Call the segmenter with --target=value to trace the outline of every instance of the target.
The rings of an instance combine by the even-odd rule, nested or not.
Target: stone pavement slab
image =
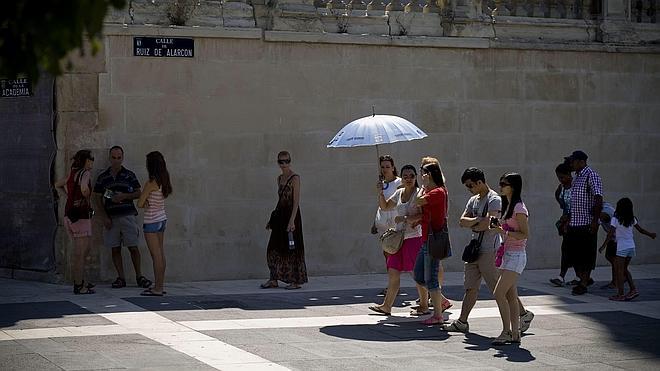
[[[597,288],[609,279],[609,267],[598,268],[594,274],[597,282],[586,296],[572,296],[569,287],[553,287],[546,280],[556,274],[556,270],[526,271],[518,284],[522,302],[537,315],[520,346],[493,347],[490,342],[502,329],[497,306],[485,286],[481,289],[478,302],[469,318],[471,333],[446,333],[437,326],[426,326],[407,314],[417,295],[413,282],[405,276],[391,316],[374,315],[367,307],[384,299],[379,293],[386,281],[385,275],[369,275],[330,277],[312,277],[302,290],[258,289],[259,280],[180,283],[168,285],[169,294],[163,297],[140,297],[138,288],[114,290],[99,284],[97,295],[73,296],[69,287],[32,282],[0,280],[0,369],[87,370],[275,370],[279,369],[312,370],[429,370],[503,370],[529,368],[545,370],[658,370],[660,366],[660,294],[660,266],[632,266],[643,296],[632,302],[612,302],[607,299],[609,291]],[[461,273],[448,272],[442,289],[455,305],[444,314],[448,321],[459,316],[463,291]]]

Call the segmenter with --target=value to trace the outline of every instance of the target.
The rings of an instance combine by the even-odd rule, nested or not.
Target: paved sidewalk
[[[644,265],[631,268],[641,293],[633,302],[611,302],[607,298],[613,291],[598,288],[608,281],[609,267],[600,267],[595,274],[596,283],[586,296],[571,296],[569,288],[557,288],[547,283],[557,270],[525,271],[518,288],[524,304],[537,315],[520,346],[491,346],[490,342],[501,330],[498,309],[492,297],[483,286],[480,299],[470,317],[471,334],[445,333],[436,326],[424,326],[408,315],[410,303],[417,297],[412,280],[406,275],[392,317],[371,314],[367,307],[382,300],[378,293],[386,282],[386,276],[381,274],[314,278],[301,290],[259,289],[257,280],[183,283],[167,285],[168,294],[163,298],[141,297],[138,288],[113,289],[101,284],[95,295],[73,295],[69,286],[0,279],[0,370],[210,370],[214,369],[231,370],[352,370],[513,369],[517,368],[603,370],[616,369],[659,370],[660,364],[660,265]],[[446,314],[449,320],[458,318],[462,296],[462,273],[447,273],[444,291],[455,305]]]

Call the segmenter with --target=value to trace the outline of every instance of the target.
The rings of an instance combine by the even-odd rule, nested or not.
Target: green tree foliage
[[[15,78],[23,75],[36,82],[40,71],[46,71],[54,75],[62,74],[62,61],[71,50],[79,49],[84,53],[83,47],[85,39],[90,41],[92,55],[96,53],[99,48],[104,19],[109,6],[120,9],[125,6],[126,0],[2,0],[0,4],[0,76],[4,78]]]

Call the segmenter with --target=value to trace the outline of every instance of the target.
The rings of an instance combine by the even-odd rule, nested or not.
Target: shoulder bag
[[[481,246],[483,239],[485,231],[480,231],[477,239],[471,239],[468,245],[464,249],[462,256],[462,260],[467,263],[472,263],[478,260]],[[488,212],[489,200],[487,195],[486,197],[486,204],[482,213],[482,217],[486,216]]]
[[[383,250],[385,252],[392,255],[397,253],[400,249],[404,242],[405,234],[406,227],[404,226],[403,230],[398,231],[394,228],[390,228],[382,234],[379,238],[380,243]],[[414,202],[416,198],[416,189],[408,202]],[[402,190],[400,198],[403,194]]]

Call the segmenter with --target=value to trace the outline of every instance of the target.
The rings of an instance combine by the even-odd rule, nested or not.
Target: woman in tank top
[[[164,232],[166,228],[167,218],[165,211],[165,200],[172,192],[172,188],[169,175],[163,155],[157,151],[147,153],[147,169],[149,178],[144,187],[138,201],[138,207],[145,208],[144,214],[143,229],[146,242],[152,258],[155,278],[155,286],[152,288],[148,288],[140,294],[144,296],[161,296],[166,293],[163,289],[166,264],[163,246]]]

